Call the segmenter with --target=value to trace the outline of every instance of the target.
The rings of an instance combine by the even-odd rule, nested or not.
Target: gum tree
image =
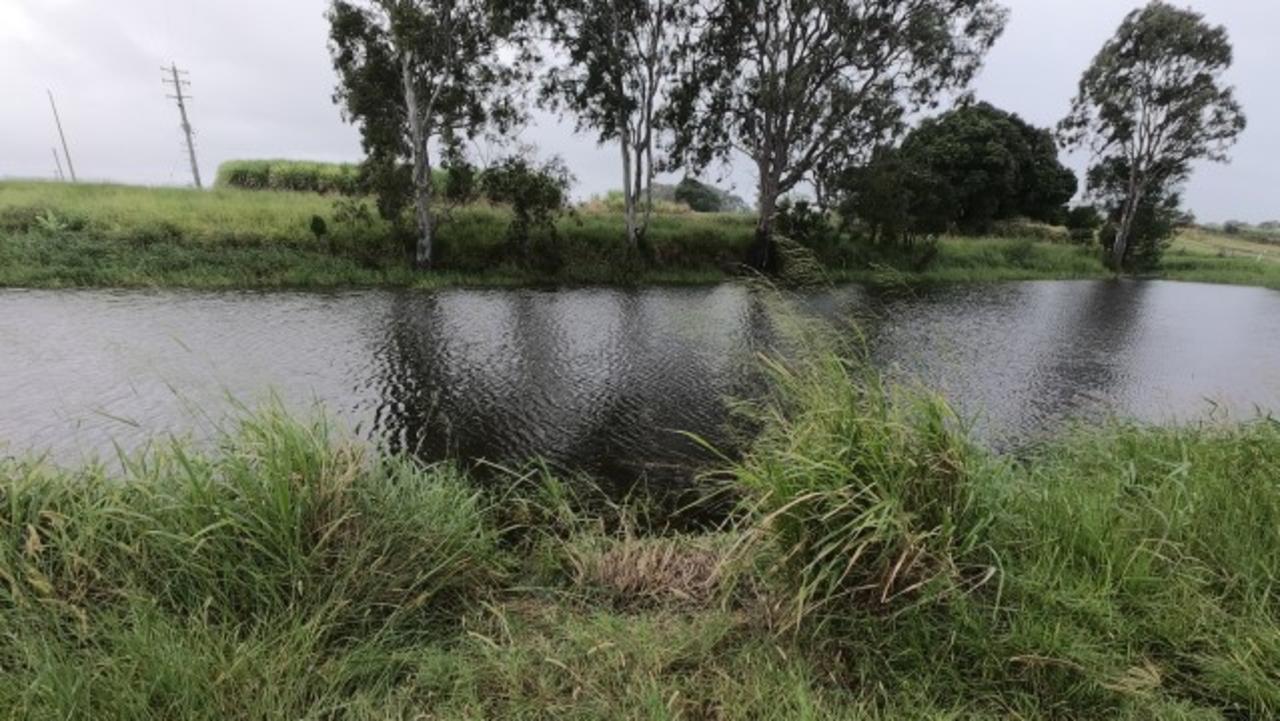
[[[339,82],[334,101],[343,106],[346,118],[360,127],[370,182],[379,195],[382,213],[398,218],[406,186],[411,189],[417,228],[415,261],[418,268],[431,267],[435,226],[432,147],[455,146],[463,138],[474,137],[488,127],[507,128],[520,117],[519,108],[507,91],[528,76],[527,49],[520,32],[532,8],[520,0],[333,0],[329,11],[331,51]],[[408,164],[409,179],[401,170]]]
[[[967,86],[1006,24],[1007,12],[993,0],[727,0],[703,4],[698,22],[697,57],[690,62],[676,103],[677,153],[696,168],[738,150],[757,166],[759,219],[751,263],[764,269],[774,265],[772,235],[779,198],[808,180],[818,186],[844,169],[865,163],[872,151],[900,133],[906,115],[936,105],[942,93]]]
[[[563,60],[551,69],[544,81],[544,97],[552,107],[565,108],[577,117],[580,129],[596,130],[600,143],[616,142],[620,150],[626,232],[629,247],[638,249],[647,230],[653,203],[653,181],[659,162],[654,156],[667,98],[685,46],[681,41],[688,29],[691,5],[687,0],[544,0],[543,20]]]
[[[1128,14],[1114,37],[1104,45],[1082,78],[1070,115],[1059,124],[1060,137],[1069,147],[1089,149],[1095,159],[1089,173],[1089,191],[1111,206],[1115,226],[1111,262],[1118,270],[1126,265],[1136,222],[1147,208],[1161,205],[1190,174],[1194,160],[1227,161],[1227,151],[1247,124],[1232,87],[1224,85],[1223,76],[1232,64],[1233,52],[1225,27],[1209,25],[1201,14],[1157,1]]]

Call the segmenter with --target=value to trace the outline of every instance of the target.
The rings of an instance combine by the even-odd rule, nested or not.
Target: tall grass
[[[735,488],[744,495],[748,517],[754,519],[747,547],[749,557],[766,560],[787,589],[790,627],[820,626],[851,611],[891,610],[925,596],[945,594],[990,577],[988,569],[971,561],[981,546],[986,517],[975,505],[975,475],[984,461],[967,444],[956,417],[937,396],[887,387],[880,376],[860,363],[830,352],[797,364],[768,363],[776,394],[763,411],[763,433],[735,472]]]
[[[223,163],[218,169],[215,186],[219,188],[235,188],[247,190],[268,190],[353,195],[361,193],[360,168],[356,164],[277,160],[236,160]]]
[[[248,418],[210,451],[173,443],[107,466],[65,470],[22,459],[0,463],[0,719],[303,719],[471,718],[1269,719],[1280,713],[1280,426],[1273,421],[1158,429],[1119,425],[1080,430],[1018,462],[991,456],[970,443],[944,403],[920,390],[894,388],[847,355],[821,350],[772,367],[772,392],[756,404],[760,440],[721,472],[740,505],[731,525],[713,533],[673,533],[658,519],[543,475],[526,476],[522,488],[481,491],[451,469],[381,457],[317,422],[299,424],[271,411]]]
[[[366,689],[393,682],[403,664],[402,649],[452,638],[461,615],[497,587],[509,569],[487,517],[487,501],[448,467],[423,468],[404,460],[371,458],[360,447],[341,442],[324,423],[301,424],[269,412],[245,420],[216,453],[198,453],[178,443],[124,462],[121,472],[109,474],[100,465],[69,473],[32,462],[6,462],[0,472],[0,718],[234,718],[330,717]]]
[[[763,405],[764,433],[735,472],[735,486],[744,497],[746,563],[763,574],[771,605],[786,612],[780,625],[835,665],[832,672],[885,707],[896,707],[907,697],[944,718],[986,714],[1027,718],[1273,718],[1280,712],[1280,425],[1269,418],[1239,425],[1155,429],[1119,424],[1077,431],[1022,463],[992,457],[969,444],[942,402],[919,391],[895,389],[858,363],[824,352],[807,361],[773,367],[778,395]]]

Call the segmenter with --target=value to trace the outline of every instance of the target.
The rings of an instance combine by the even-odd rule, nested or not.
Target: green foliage
[[[245,419],[210,451],[172,442],[119,462],[119,468],[56,469],[37,460],[0,460],[0,718],[25,721],[138,720],[473,718],[1029,719],[1263,719],[1280,714],[1280,486],[1280,425],[1271,420],[1162,429],[1115,424],[1079,430],[1014,460],[993,457],[970,444],[946,404],[924,392],[894,386],[855,359],[832,355],[820,335],[789,362],[772,362],[767,397],[754,406],[761,433],[744,457],[720,473],[742,505],[726,528],[697,535],[653,534],[628,507],[584,501],[564,482],[538,475],[536,489],[484,492],[451,468],[377,456],[318,422],[298,423],[271,410]]]
[[[238,160],[223,163],[218,170],[216,187],[252,190],[265,190],[307,192],[325,194],[358,195],[363,192],[360,166],[352,164],[324,163],[286,160]]]
[[[1153,236],[1151,217],[1175,196],[1179,185],[1189,178],[1195,160],[1226,161],[1226,152],[1247,125],[1243,112],[1224,76],[1233,62],[1233,50],[1224,27],[1210,25],[1200,13],[1155,0],[1129,14],[1083,75],[1070,115],[1059,124],[1059,133],[1067,145],[1090,150],[1096,160],[1089,172],[1089,190],[1106,208],[1116,227],[1110,241],[1112,265],[1119,270],[1137,262],[1141,269],[1158,263],[1162,239]],[[1129,248],[1138,215],[1148,215],[1147,237],[1132,239],[1146,245],[1133,254]]]
[[[1097,238],[1098,230],[1106,221],[1096,207],[1092,205],[1081,205],[1072,208],[1068,211],[1065,222],[1070,238],[1074,242],[1086,245],[1093,243]]]
[[[542,248],[542,258],[530,258],[532,233],[536,230],[549,234],[554,241],[556,218],[568,208],[568,192],[573,181],[562,161],[557,158],[542,164],[536,164],[525,156],[517,155],[505,158],[486,170],[481,182],[486,197],[492,202],[509,205],[513,217],[508,228],[508,238],[521,254],[544,265],[549,264],[558,267],[562,260],[550,256],[549,248]]]
[[[383,286],[518,285],[561,283],[721,283],[736,275],[753,241],[756,219],[750,214],[702,214],[663,204],[656,209],[649,233],[651,255],[646,266],[638,269],[626,243],[621,214],[594,203],[558,218],[554,240],[546,229],[531,231],[535,248],[544,244],[565,264],[554,273],[529,267],[524,259],[512,255],[507,233],[512,217],[511,210],[482,203],[446,209],[451,219],[439,233],[438,272],[416,273],[404,263],[413,239],[405,229],[380,219],[371,200],[307,194],[218,190],[205,192],[106,185],[0,182],[0,287],[59,287],[322,288]],[[811,247],[832,280],[903,284],[939,282],[1105,277],[1110,275],[1098,254],[1079,247],[1035,242],[1028,254],[1008,255],[1017,240],[940,238],[935,242],[916,241],[909,247],[861,242],[866,232],[857,218],[833,245]],[[1280,288],[1280,264],[1267,259],[1275,244],[1248,243],[1227,256],[1176,249],[1164,261],[1160,277]],[[52,234],[41,229],[36,219],[51,214],[64,229]],[[314,215],[325,219],[329,233],[320,240],[309,229]]]
[[[883,148],[874,153],[867,165],[846,171],[836,189],[841,198],[839,211],[846,224],[857,222],[867,229],[870,242],[874,245],[894,245],[913,246],[919,239],[939,236],[948,231],[950,220],[956,214],[952,190],[945,180],[896,149]]]
[[[994,237],[1056,243],[1066,243],[1072,238],[1069,230],[1060,226],[1051,225],[1022,218],[997,221],[991,229],[990,235]]]
[[[736,472],[735,480],[759,529],[753,540],[767,544],[767,551],[750,550],[774,561],[768,571],[786,591],[790,627],[820,627],[878,607],[886,612],[902,604],[959,592],[969,579],[991,576],[972,561],[985,520],[975,508],[973,476],[976,458],[966,445],[955,417],[939,399],[895,397],[873,372],[826,353],[805,366],[770,365],[777,398],[765,411],[766,428]]]
[[[1136,209],[1123,251],[1123,267],[1136,272],[1151,272],[1158,268],[1177,231],[1180,215],[1180,197],[1176,194],[1171,194],[1159,199],[1143,197]],[[1106,224],[1099,232],[1099,242],[1111,257],[1115,256],[1120,219],[1116,218]]]
[[[806,180],[827,184],[850,167],[864,164],[873,149],[895,136],[907,116],[935,101],[939,93],[964,87],[976,73],[986,53],[1004,29],[1007,12],[993,0],[950,0],[922,3],[909,0],[838,2],[734,0],[706,5],[706,16],[696,24],[699,34],[693,43],[696,52],[673,104],[676,156],[695,169],[738,148],[755,164],[759,175],[759,242],[752,262],[763,269],[772,267],[770,240],[776,202]]]
[[[998,109],[986,102],[964,106],[926,121],[906,136],[900,152],[949,186],[954,211],[953,223],[964,234],[978,235],[990,232],[995,221],[1024,217],[1048,223],[1062,222],[1065,204],[1076,194],[1077,186],[1076,176],[1059,162],[1057,145],[1050,131],[1033,127],[1016,115]]]
[[[674,189],[673,199],[678,202],[686,204],[696,212],[710,213],[727,212],[745,212],[750,209],[742,199],[727,192],[701,182],[694,178],[686,176]]]
[[[494,3],[483,0],[467,0],[445,3],[404,3],[397,0],[332,0],[328,14],[330,47],[339,82],[334,98],[344,109],[346,118],[359,127],[366,156],[364,167],[368,190],[377,195],[383,218],[398,221],[404,209],[413,203],[417,222],[416,265],[427,268],[434,256],[435,209],[432,203],[436,179],[430,153],[433,142],[444,146],[456,158],[459,145],[490,127],[504,132],[520,118],[521,110],[508,90],[518,83],[530,80],[523,26],[532,11],[532,0]]]

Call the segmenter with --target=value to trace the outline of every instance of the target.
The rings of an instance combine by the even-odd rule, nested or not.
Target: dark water
[[[44,450],[63,462],[135,447],[168,432],[206,438],[236,403],[254,406],[274,394],[293,410],[321,404],[360,434],[429,457],[481,458],[516,463],[534,456],[611,477],[682,476],[704,455],[680,430],[727,442],[725,398],[749,394],[756,385],[754,354],[778,343],[768,301],[746,287],[729,285],[704,289],[512,291],[297,293],[0,292],[0,454]],[[884,298],[852,286],[804,298],[802,306],[841,325],[858,317],[877,362],[941,390],[975,421],[982,438],[999,447],[1030,443],[1071,421],[1113,414],[1151,421],[1187,421],[1217,413],[1250,418],[1258,408],[1280,408],[1280,293],[1259,289],[1151,282],[1015,283],[953,287]]]

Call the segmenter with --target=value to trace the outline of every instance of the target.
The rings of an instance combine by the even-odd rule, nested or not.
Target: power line
[[[67,142],[63,128],[53,95],[51,90],[47,90],[52,109],[66,159],[69,172],[73,183],[77,182],[76,175],[71,155],[69,151]]]
[[[176,100],[181,118],[182,128],[185,134],[191,169],[196,189],[202,189],[202,184],[194,146],[192,126],[189,121],[186,106],[186,101],[192,98],[184,93],[184,87],[190,87],[190,82],[182,78],[187,72],[178,69],[175,62],[168,68],[161,68],[171,76],[163,78],[162,83],[173,86],[175,94],[166,97]]]

